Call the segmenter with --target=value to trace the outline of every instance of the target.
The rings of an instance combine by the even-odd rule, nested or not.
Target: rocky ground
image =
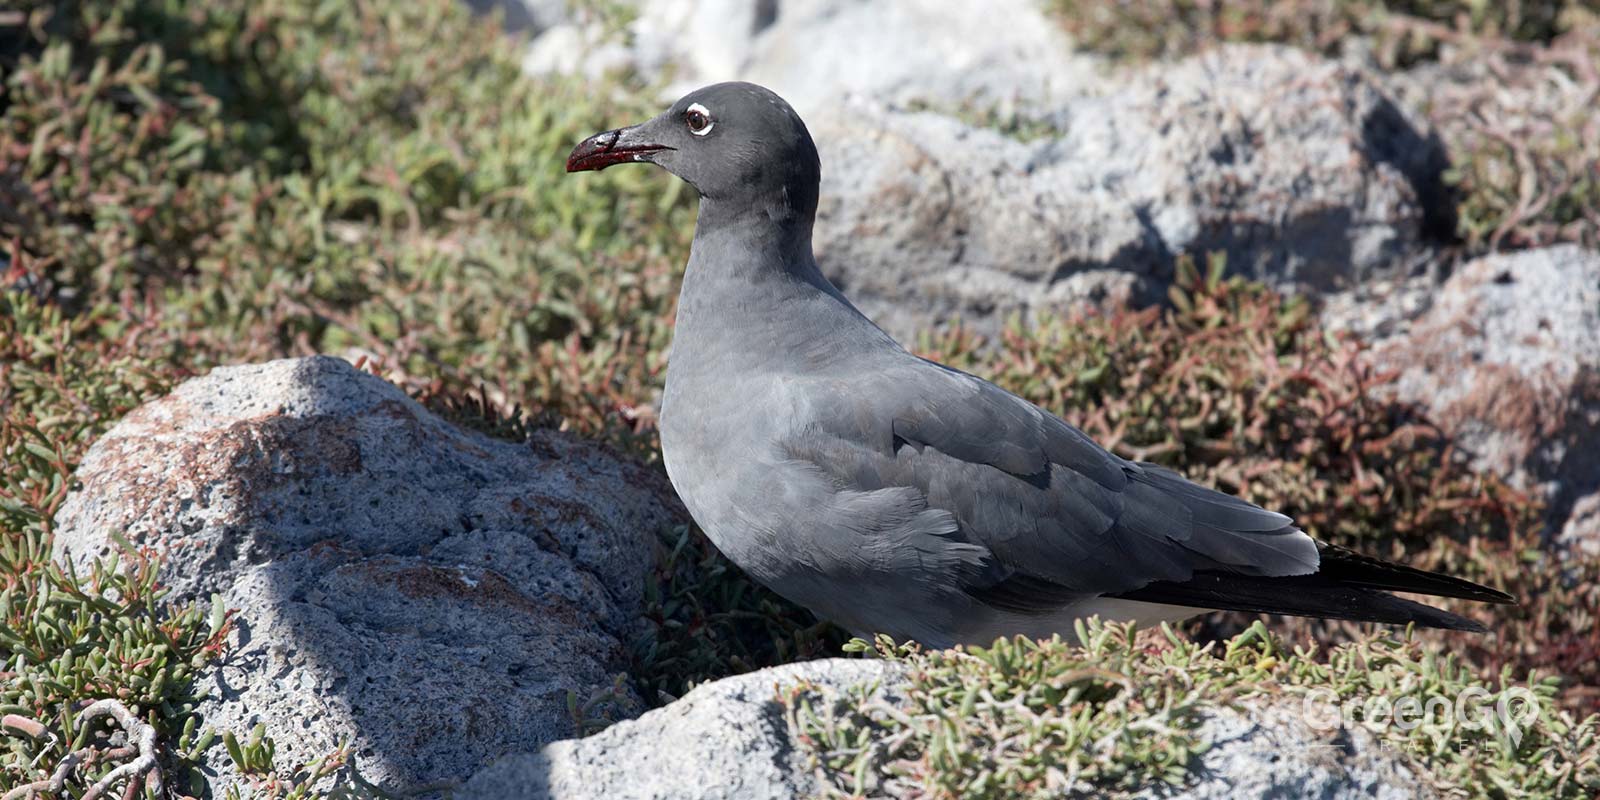
[[[1120,3],[783,0],[582,3],[482,0],[521,40],[445,1],[321,17],[289,1],[183,17],[203,38],[139,0],[107,0],[83,21],[46,1],[0,16],[0,67],[15,70],[0,101],[0,287],[0,450],[6,667],[0,781],[8,799],[164,778],[156,796],[348,797],[392,793],[479,798],[1046,797],[1077,791],[1143,797],[1589,797],[1600,791],[1600,671],[1600,195],[1600,16],[1575,17],[1559,38],[1436,20],[1422,4],[1355,21],[1314,2],[1297,26],[1241,0],[1242,35],[1181,3]],[[1468,573],[1525,597],[1486,640],[1400,638],[1273,622],[1285,640],[1225,620],[1212,648],[1093,626],[1069,644],[932,655],[881,644],[878,659],[836,659],[840,636],[745,581],[699,539],[653,459],[652,418],[691,209],[682,188],[643,174],[560,182],[562,149],[591,130],[627,123],[688,87],[726,78],[763,82],[794,102],[818,142],[824,173],[816,246],[823,268],[865,311],[903,338],[1045,404],[1118,447],[1327,522],[1317,535]],[[1525,735],[1312,726],[1297,712],[1308,693],[1425,698],[1529,686],[1543,715]],[[105,696],[130,705],[163,749],[137,770],[113,771],[138,725],[71,736],[79,708]],[[140,47],[89,43],[104,17],[130,41],[189,55],[168,73]],[[111,61],[111,91],[88,90],[85,51]],[[1169,377],[1184,399],[1150,398],[1150,374]],[[29,48],[68,41],[57,72]],[[1397,30],[1436,46],[1419,57],[1394,43]]]

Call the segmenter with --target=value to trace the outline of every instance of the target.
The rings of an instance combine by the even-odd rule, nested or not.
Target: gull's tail
[[[1184,582],[1160,581],[1112,596],[1124,599],[1190,607],[1340,619],[1401,625],[1411,623],[1424,627],[1484,632],[1483,624],[1431,606],[1400,598],[1388,592],[1397,591],[1499,604],[1515,604],[1512,596],[1467,580],[1387,562],[1335,546],[1318,543],[1321,565],[1316,573],[1290,576],[1254,576],[1218,571],[1200,571]]]

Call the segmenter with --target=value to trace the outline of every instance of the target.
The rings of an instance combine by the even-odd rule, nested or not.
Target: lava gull
[[[1511,597],[1465,580],[1383,561],[1311,539],[1286,516],[1191,482],[1169,469],[1114,456],[1070,424],[982,379],[912,354],[856,309],[819,271],[811,247],[820,176],[819,156],[804,123],[783,99],[757,84],[721,83],[694,91],[648,122],[595,135],[576,146],[565,165],[570,173],[636,161],[656,164],[689,183],[700,196],[699,216],[681,292],[660,417],[661,446],[668,475],[693,517],[719,549],[765,586],[860,635],[882,633],[934,647],[989,642],[1003,635],[1050,636],[1090,615],[1149,624],[1221,609],[1482,631],[1476,621],[1390,594],[1394,591],[1499,603]]]

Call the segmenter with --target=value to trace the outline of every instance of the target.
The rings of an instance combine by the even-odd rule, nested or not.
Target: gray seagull
[[[643,124],[599,133],[576,146],[565,165],[570,173],[632,162],[652,162],[689,183],[700,195],[699,216],[681,292],[660,417],[661,447],[669,477],[695,520],[724,554],[770,589],[861,636],[882,633],[936,647],[990,643],[999,636],[1067,633],[1086,616],[1150,624],[1222,609],[1483,631],[1476,621],[1392,595],[1390,590],[1508,604],[1509,595],[1461,579],[1379,560],[1311,539],[1288,517],[1191,482],[1169,469],[1117,457],[1066,422],[985,380],[912,354],[855,308],[820,272],[812,252],[812,232],[819,191],[820,159],[804,123],[785,101],[764,87],[735,81],[697,89]]]

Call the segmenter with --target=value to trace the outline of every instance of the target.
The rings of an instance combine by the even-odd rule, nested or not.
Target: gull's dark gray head
[[[703,198],[719,205],[763,210],[773,218],[798,217],[808,221],[814,215],[820,170],[818,156],[806,127],[788,103],[768,89],[751,83],[733,82],[706,86],[683,97],[664,113],[641,124],[596,134],[578,145],[567,159],[567,172],[598,170],[617,163],[642,162],[655,163],[691,184]]]

